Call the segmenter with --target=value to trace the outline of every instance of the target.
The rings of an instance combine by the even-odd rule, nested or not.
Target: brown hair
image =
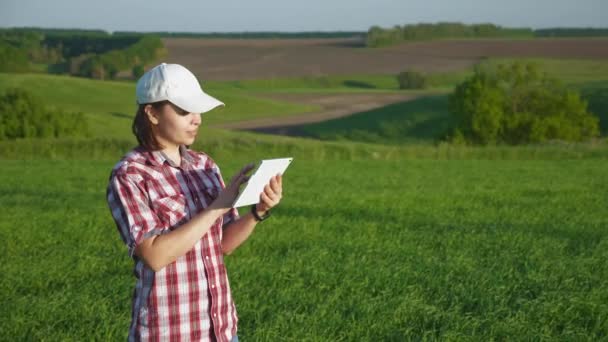
[[[132,126],[132,131],[140,145],[150,151],[159,150],[163,148],[156,138],[153,131],[153,127],[144,109],[147,104],[139,104]],[[168,101],[159,101],[161,102],[150,103],[156,110],[161,109]]]

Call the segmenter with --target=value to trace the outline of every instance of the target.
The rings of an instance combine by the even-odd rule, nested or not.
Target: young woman
[[[223,256],[232,252],[248,238],[258,222],[268,217],[270,209],[280,202],[282,195],[282,179],[280,175],[275,176],[260,195],[260,202],[246,215],[239,217],[237,210],[231,207],[238,193],[240,185],[247,180],[253,165],[247,165],[225,186],[219,168],[206,153],[193,151],[188,148],[195,141],[201,121],[201,115],[223,103],[203,92],[195,76],[181,65],[163,63],[145,73],[138,81],[136,92],[138,108],[132,127],[139,145],[124,156],[112,170],[107,191],[107,199],[113,218],[133,260],[136,280],[132,305],[132,318],[128,340],[181,341],[237,341],[237,314],[232,298]]]

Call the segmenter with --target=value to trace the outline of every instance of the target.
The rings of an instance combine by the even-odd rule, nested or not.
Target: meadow
[[[250,240],[226,260],[240,321],[239,334],[243,340],[381,340],[398,341],[414,339],[537,340],[550,339],[599,340],[608,338],[608,289],[607,282],[608,220],[604,214],[608,201],[603,173],[607,166],[606,159],[510,161],[468,160],[413,160],[397,161],[334,161],[296,160],[285,176],[285,198],[271,219],[259,225]],[[104,191],[113,161],[89,160],[4,160],[1,164],[0,204],[4,212],[0,225],[2,302],[0,308],[2,340],[123,340],[129,324],[132,264],[107,211]],[[227,177],[250,159],[223,154],[215,156]]]
[[[264,158],[291,156],[296,158],[284,178],[284,199],[271,218],[258,226],[252,237],[226,260],[239,318],[239,337],[245,341],[564,340],[589,341],[608,340],[608,218],[606,214],[608,185],[604,178],[608,162],[607,139],[577,144],[556,142],[527,146],[453,146],[432,140],[445,124],[445,91],[468,71],[435,74],[431,96],[385,107],[369,112],[343,119],[340,126],[349,129],[337,136],[335,128],[326,130],[330,141],[217,130],[207,126],[224,121],[264,117],[299,115],[315,110],[314,106],[270,100],[260,95],[276,92],[309,93],[396,92],[396,81],[387,75],[359,75],[211,82],[206,89],[229,105],[205,118],[195,149],[206,151],[218,162],[226,179],[248,162]],[[105,192],[111,168],[135,142],[131,134],[134,82],[102,82],[61,76],[0,74],[0,90],[19,84],[43,98],[49,105],[87,113],[93,128],[90,139],[30,139],[0,142],[0,258],[0,341],[44,341],[121,340],[127,336],[133,284],[132,265],[107,208]],[[602,61],[554,61],[550,71],[563,76],[566,83],[586,89],[604,89],[608,74]],[[405,134],[384,137],[376,132],[393,125]]]

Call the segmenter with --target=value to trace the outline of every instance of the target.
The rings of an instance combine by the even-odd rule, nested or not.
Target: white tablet
[[[278,174],[283,174],[294,158],[279,158],[277,159],[262,160],[258,168],[252,175],[247,183],[246,187],[242,190],[233,205],[233,207],[240,207],[260,203],[260,194],[264,191],[264,187],[269,183],[271,178]]]

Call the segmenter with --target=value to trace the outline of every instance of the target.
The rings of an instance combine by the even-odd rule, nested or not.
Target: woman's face
[[[169,102],[158,109],[151,108],[151,115],[149,117],[154,127],[154,132],[159,142],[166,147],[184,145],[192,145],[197,136],[199,127],[202,121],[200,113],[189,113],[174,105]]]

